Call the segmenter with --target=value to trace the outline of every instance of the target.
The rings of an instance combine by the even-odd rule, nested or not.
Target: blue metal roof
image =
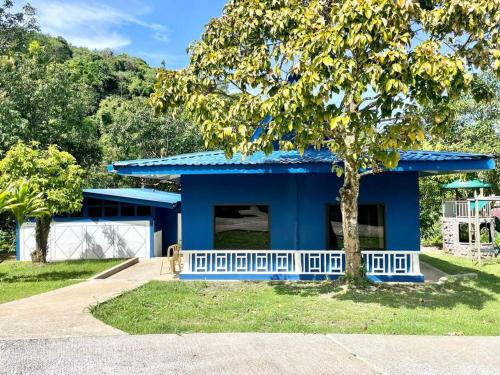
[[[131,175],[155,177],[189,174],[244,173],[331,173],[331,163],[337,160],[336,155],[325,149],[320,150],[306,150],[302,156],[296,151],[275,151],[268,155],[258,151],[242,160],[241,154],[235,154],[231,159],[227,159],[222,151],[212,151],[186,154],[157,159],[133,160],[116,162],[108,167],[108,171],[126,175]],[[400,164],[394,171],[447,172],[485,170],[494,169],[495,164],[493,156],[488,155],[453,152],[429,151],[400,151]]]
[[[84,197],[89,198],[102,199],[127,203],[160,207],[173,208],[177,207],[181,201],[181,196],[180,194],[151,189],[139,188],[117,188],[115,189],[84,189],[83,193]]]

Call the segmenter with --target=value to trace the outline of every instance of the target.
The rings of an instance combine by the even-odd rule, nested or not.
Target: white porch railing
[[[345,271],[345,253],[341,251],[317,250],[270,250],[266,251],[258,250],[206,250],[202,251],[188,250],[182,250],[184,261],[182,273],[187,274],[304,274],[331,275],[342,275]],[[369,275],[420,275],[419,251],[363,251],[364,264]]]
[[[467,218],[469,214],[468,210],[470,205],[471,215],[473,218],[475,214],[475,208],[467,201],[445,201],[443,204],[443,213],[444,217],[450,217]],[[492,217],[493,214],[492,209],[493,206],[491,202],[484,200],[479,199],[479,216],[483,218]]]

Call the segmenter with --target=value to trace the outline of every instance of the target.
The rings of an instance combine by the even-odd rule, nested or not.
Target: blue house
[[[156,159],[115,162],[107,168],[110,172],[125,176],[180,180],[182,198],[181,219],[184,265],[180,279],[310,280],[335,279],[345,271],[339,195],[342,179],[332,173],[332,162],[336,161],[336,156],[326,150],[308,150],[302,156],[295,151],[276,151],[268,155],[258,152],[244,159],[239,154],[228,160],[221,151],[196,153]],[[367,273],[373,281],[424,281],[419,266],[420,235],[419,228],[419,176],[495,169],[493,156],[462,153],[418,151],[401,152],[401,160],[397,168],[362,178],[359,201],[360,241]]]

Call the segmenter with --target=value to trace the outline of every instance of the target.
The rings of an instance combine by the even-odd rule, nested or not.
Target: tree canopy
[[[19,143],[8,151],[5,157],[0,160],[0,187],[6,189],[9,185],[20,186],[27,180],[30,185],[31,191],[36,194],[40,193],[45,206],[51,215],[58,215],[80,210],[82,200],[83,170],[76,162],[75,158],[70,154],[60,150],[55,146],[50,146],[46,149],[40,149],[37,144],[28,145]]]
[[[168,114],[156,117],[146,101],[153,90],[156,70],[142,59],[124,54],[116,54],[110,50],[93,51],[72,45],[61,37],[53,37],[39,33],[36,21],[36,10],[29,5],[23,8],[15,7],[12,1],[0,1],[0,159],[19,142],[27,144],[37,142],[42,150],[54,144],[62,151],[69,152],[84,169],[84,187],[157,186],[158,182],[144,179],[119,178],[106,172],[106,163],[125,158],[156,157],[204,149],[199,132],[187,119],[175,120]],[[0,248],[9,247],[13,243],[14,223],[10,215],[0,212]],[[178,184],[162,184],[162,188],[177,190]]]
[[[439,131],[447,114],[438,112],[443,104],[460,95],[471,83],[473,77],[466,68],[493,66],[498,70],[498,31],[500,15],[498,2],[474,1],[470,13],[464,8],[472,2],[430,1],[423,9],[418,2],[357,1],[242,0],[229,2],[222,16],[209,22],[201,39],[190,47],[190,67],[177,71],[161,70],[152,100],[157,109],[184,104],[200,125],[207,143],[224,147],[228,154],[238,151],[248,153],[258,149],[271,151],[275,140],[280,140],[282,149],[327,146],[347,159],[351,154],[362,166],[377,167],[381,162],[390,167],[397,163],[398,153],[385,151],[413,146],[424,138],[417,105],[432,104],[437,116],[433,119]],[[268,115],[273,118],[257,140],[252,136],[262,119]]]
[[[0,4],[0,55],[5,53],[14,49],[22,48],[23,45],[27,40],[28,33],[38,30],[35,17],[35,9],[29,4],[24,5],[20,11],[13,11],[14,3],[12,0],[3,0]]]
[[[169,114],[155,115],[147,99],[142,97],[136,97],[129,99],[113,96],[102,101],[96,116],[102,136],[100,140],[103,151],[108,161],[138,158],[140,159],[162,157],[184,153],[198,151],[202,144],[201,137],[192,123],[188,121],[185,117],[173,118]]]

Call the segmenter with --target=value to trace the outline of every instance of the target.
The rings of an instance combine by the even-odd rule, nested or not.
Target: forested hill
[[[105,174],[105,164],[115,160],[165,156],[179,153],[199,150],[202,146],[201,139],[195,127],[185,120],[173,120],[167,115],[155,116],[148,102],[155,78],[155,69],[139,58],[122,54],[116,55],[110,50],[94,51],[72,46],[65,39],[48,36],[35,32],[21,33],[16,40],[12,40],[8,48],[0,49],[0,158],[16,141],[38,142],[43,146],[55,144],[74,155],[80,165],[87,169],[87,186],[138,185],[144,181],[117,179]]]

